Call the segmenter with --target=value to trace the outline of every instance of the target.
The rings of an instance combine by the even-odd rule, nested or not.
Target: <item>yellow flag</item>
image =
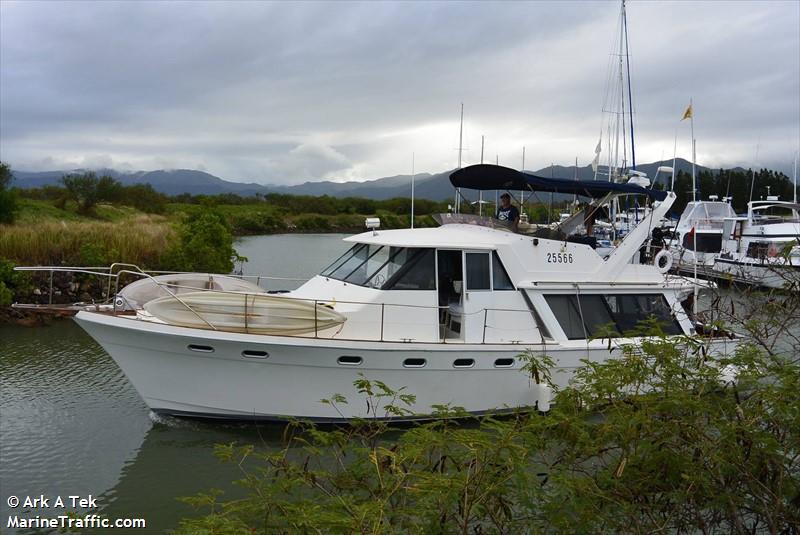
[[[688,118],[692,118],[693,116],[693,111],[691,103],[686,110],[681,120],[684,120]]]

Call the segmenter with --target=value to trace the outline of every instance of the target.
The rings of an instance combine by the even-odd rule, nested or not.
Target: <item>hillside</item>
[[[379,200],[410,196],[411,175],[399,175],[360,182],[335,182],[331,181],[309,182],[292,186],[266,185],[229,181],[202,171],[188,169],[145,171],[125,173],[109,169],[95,170],[98,175],[110,175],[125,185],[140,183],[150,183],[157,191],[170,195],[185,193],[204,194],[234,193],[244,196],[271,193],[343,197],[353,196]],[[418,198],[440,201],[453,198],[453,189],[448,179],[451,169],[437,174],[421,173],[416,175],[415,194]],[[84,172],[84,170],[37,172],[14,171],[15,180],[14,185],[21,188],[34,188],[50,185],[57,185],[63,175],[72,172]],[[538,176],[572,179],[576,174],[576,166],[554,166],[532,171]],[[670,160],[639,165],[638,169],[653,178],[659,165],[673,165]],[[590,166],[577,168],[578,179],[592,180],[594,175]],[[678,171],[691,172],[691,163],[679,158],[677,165]],[[709,169],[697,165],[697,173]],[[475,197],[474,192],[463,192],[470,198]]]

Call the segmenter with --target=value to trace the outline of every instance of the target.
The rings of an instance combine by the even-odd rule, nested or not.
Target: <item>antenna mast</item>
[[[464,106],[462,101],[461,105],[460,122],[459,138],[458,161],[458,169],[462,168],[463,135],[463,116]],[[460,188],[456,188],[455,208],[455,212],[458,213],[460,212],[460,198],[461,200]]]
[[[410,228],[413,229],[414,227],[414,197],[415,175],[415,155],[412,151],[412,166],[411,189],[411,215]]]
[[[479,198],[478,202],[479,208],[479,216],[482,216],[482,204],[483,206],[482,190],[479,190]],[[480,163],[483,164],[484,162],[484,135],[482,135],[481,138],[481,156]]]

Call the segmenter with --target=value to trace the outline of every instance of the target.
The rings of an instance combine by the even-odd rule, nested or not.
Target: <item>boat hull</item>
[[[800,283],[800,264],[794,263],[786,263],[782,261],[765,262],[720,258],[716,258],[714,265],[714,270],[719,273],[719,277],[725,279],[729,278],[734,282],[755,286],[778,289],[797,288]]]
[[[559,387],[566,385],[574,370],[586,358],[596,361],[606,360],[612,355],[602,341],[582,342],[573,346],[557,345],[542,346],[465,344],[383,343],[284,337],[207,331],[142,321],[130,318],[86,312],[81,312],[74,318],[114,359],[152,411],[177,415],[246,420],[277,420],[301,418],[317,421],[340,421],[360,417],[390,418],[381,405],[397,401],[387,399],[367,401],[352,384],[363,375],[366,379],[382,381],[391,388],[416,395],[416,403],[411,409],[418,414],[429,414],[437,404],[456,406],[475,414],[533,406],[541,392],[522,369],[524,361],[517,356],[528,348],[538,353],[546,353],[558,363],[552,378]],[[319,400],[342,394],[349,401],[332,406]],[[425,359],[425,367],[407,367],[408,359]],[[458,359],[473,359],[472,367],[456,367]],[[497,359],[514,359],[511,367],[498,367]],[[732,351],[735,341],[723,341],[723,351]],[[342,364],[341,357],[349,357],[350,364]],[[360,357],[360,364],[351,364]]]

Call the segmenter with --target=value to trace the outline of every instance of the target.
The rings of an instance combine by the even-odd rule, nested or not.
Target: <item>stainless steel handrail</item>
[[[266,291],[262,294],[213,289],[207,289],[177,284],[169,284],[156,280],[151,273],[170,274],[189,274],[194,272],[167,272],[145,271],[135,264],[115,263],[108,267],[35,266],[31,267],[25,266],[15,267],[19,271],[45,271],[51,274],[51,294],[50,299],[52,303],[52,273],[57,272],[72,272],[109,278],[108,295],[111,299],[111,278],[117,283],[114,289],[118,291],[119,278],[123,275],[132,275],[137,277],[150,279],[156,286],[163,289],[173,298],[215,332],[220,330],[176,294],[172,289],[184,289],[235,295],[245,297],[245,332],[249,332],[249,323],[248,299],[260,295],[270,295]],[[385,319],[387,307],[420,309],[441,311],[450,309],[450,305],[435,306],[397,303],[354,301],[336,299],[335,304],[374,306],[381,306],[379,341],[393,341],[385,339]],[[505,308],[484,308],[473,311],[460,313],[460,317],[469,317],[479,314],[483,314],[483,334],[481,344],[485,344],[487,328],[497,329],[497,327],[488,325],[488,312],[515,312],[529,314],[530,310]],[[281,299],[309,302],[314,304],[314,338],[319,337],[317,306],[325,306],[325,302],[318,299],[281,295]],[[259,276],[266,279],[285,280],[299,280],[299,279]],[[112,314],[118,314],[116,302],[112,300]],[[447,339],[444,335],[437,343],[447,343]],[[372,340],[366,336],[355,340]],[[117,269],[121,267],[130,267],[134,269]],[[302,336],[289,334],[284,336]]]

